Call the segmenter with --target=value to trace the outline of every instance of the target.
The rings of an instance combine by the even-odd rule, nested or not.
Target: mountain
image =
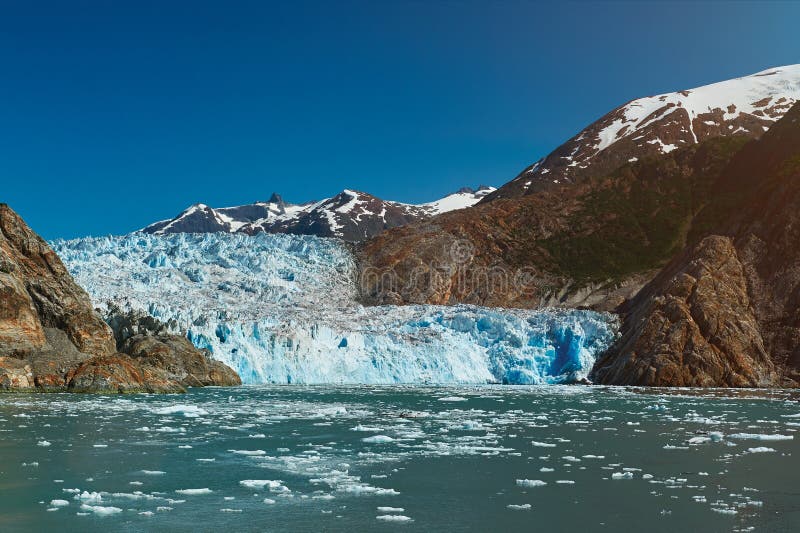
[[[716,199],[711,188],[733,156],[749,141],[761,137],[800,97],[800,64],[763,71],[758,74],[690,90],[635,100],[614,110],[473,207],[390,230],[362,243],[358,250],[362,272],[361,294],[365,303],[460,303],[521,307],[549,305],[582,306],[611,310],[633,295],[688,243],[689,233],[701,230],[695,227],[697,213]]]
[[[5,204],[0,204],[0,391],[149,392],[182,392],[185,386],[216,384],[226,385],[239,383],[238,376],[221,363],[209,360],[204,353],[176,338],[162,336],[156,339],[137,338],[124,347],[129,353],[119,353],[113,332],[94,310],[86,292],[78,286],[50,246],[30,229],[20,217]]]
[[[744,136],[713,138],[685,148],[627,163],[611,172],[516,198],[500,199],[386,231],[358,245],[363,302],[370,304],[464,303],[504,307],[585,306],[609,311],[633,295],[686,244],[697,213],[715,199],[710,188],[736,152],[749,140]]]
[[[536,193],[542,189],[576,181],[612,171],[626,163],[650,156],[670,153],[677,149],[693,145],[715,137],[730,136],[758,137],[787,112],[800,98],[800,64],[769,69],[758,73],[697,88],[636,99],[618,107],[587,127],[547,156],[525,169],[520,175],[485,198],[484,203],[499,198],[511,198]]]
[[[593,372],[594,379],[603,383],[660,386],[798,386],[800,381],[800,109],[799,103],[758,141],[751,142],[738,152],[711,188],[715,200],[698,213],[689,245],[631,300],[619,308],[624,319],[621,338],[598,362]]]
[[[155,223],[144,228],[142,232],[159,235],[174,233],[211,233],[215,232],[256,234],[263,232],[313,235],[325,237],[336,237],[349,241],[359,241],[376,235],[386,229],[429,218],[438,214],[472,206],[494,191],[493,187],[481,186],[476,190],[465,188],[436,201],[417,205],[386,201],[366,193],[347,189],[332,197],[321,201],[298,204],[285,203],[278,194],[273,194],[269,201],[227,208],[212,208],[203,204],[195,204],[173,219]]]

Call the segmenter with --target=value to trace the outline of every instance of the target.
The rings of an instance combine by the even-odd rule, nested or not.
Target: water
[[[799,442],[800,408],[797,394],[787,391],[654,391],[591,387],[339,387],[262,386],[233,389],[199,389],[182,396],[0,395],[0,531],[136,531],[145,530],[212,531],[417,531],[606,531],[647,529],[651,531],[790,531],[800,526]]]

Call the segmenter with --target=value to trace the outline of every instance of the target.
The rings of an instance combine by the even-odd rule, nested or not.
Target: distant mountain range
[[[475,190],[467,187],[438,200],[422,204],[409,204],[383,200],[367,193],[346,189],[331,198],[300,204],[287,203],[277,194],[273,194],[269,201],[224,208],[213,208],[203,204],[192,205],[173,219],[157,222],[146,227],[142,231],[149,234],[185,233],[204,233],[217,232],[254,234],[259,232],[301,234],[340,238],[349,241],[361,241],[376,235],[387,229],[432,217],[439,214],[472,206],[489,194],[495,191],[494,187],[480,186]]]

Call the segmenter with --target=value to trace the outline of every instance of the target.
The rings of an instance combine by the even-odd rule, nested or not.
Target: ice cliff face
[[[245,383],[472,383],[501,382],[515,384],[559,383],[586,376],[596,357],[614,339],[617,323],[611,315],[575,310],[506,310],[464,306],[402,306],[364,307],[356,303],[355,266],[351,254],[341,241],[307,236],[280,235],[178,234],[161,236],[136,234],[120,237],[88,238],[52,243],[76,280],[89,292],[96,306],[107,311],[112,304],[126,310],[143,311],[174,325],[198,347],[209,349],[215,358],[236,369]]]

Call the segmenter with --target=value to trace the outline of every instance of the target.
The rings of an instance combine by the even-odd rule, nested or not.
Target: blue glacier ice
[[[142,311],[173,325],[196,345],[237,370],[245,383],[388,383],[475,384],[483,383],[536,384],[561,383],[586,376],[598,354],[614,340],[618,327],[615,316],[584,310],[514,310],[461,305],[452,307],[426,305],[365,307],[358,304],[354,257],[341,240],[289,235],[172,234],[161,237],[136,233],[127,236],[88,238],[51,243],[75,278],[85,288],[101,311],[114,304],[125,310]]]

